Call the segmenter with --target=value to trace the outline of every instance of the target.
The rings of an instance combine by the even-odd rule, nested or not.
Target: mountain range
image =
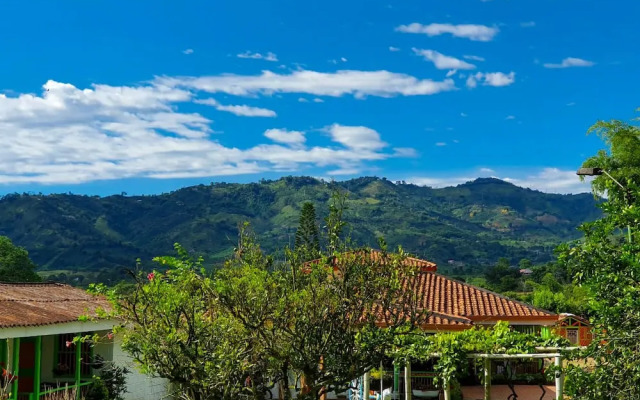
[[[453,187],[433,188],[392,181],[383,178],[367,177],[338,182],[330,182],[308,177],[286,177],[276,180],[263,180],[258,183],[217,183],[188,187],[165,194],[141,196],[114,195],[105,197],[68,194],[10,194],[0,198],[0,232],[28,250],[31,257],[43,271],[98,273],[109,278],[114,271],[134,267],[136,258],[147,264],[153,256],[173,254],[173,244],[178,242],[191,252],[203,256],[208,265],[219,263],[232,253],[240,224],[249,220],[264,250],[277,251],[293,243],[301,206],[306,200],[315,204],[320,228],[333,192],[337,190],[348,194],[346,219],[350,236],[358,244],[375,246],[378,237],[384,237],[390,246],[402,245],[404,249],[420,257],[437,262],[443,268],[479,268],[493,263],[500,257],[508,257],[514,264],[524,257],[538,263],[550,260],[555,245],[582,236],[576,228],[583,222],[596,219],[601,213],[592,194],[565,195],[545,193],[520,187],[494,178],[482,178]]]

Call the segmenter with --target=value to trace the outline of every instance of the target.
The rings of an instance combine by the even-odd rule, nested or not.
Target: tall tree
[[[320,253],[320,247],[318,227],[316,217],[315,208],[311,202],[304,202],[299,219],[299,225],[295,237],[295,249],[303,254],[306,261],[314,259],[318,257]]]
[[[28,253],[24,248],[14,245],[8,237],[4,236],[0,236],[0,282],[37,282],[41,281],[40,276],[34,270],[38,267],[30,260]]]
[[[640,232],[640,211],[639,194],[637,188],[640,183],[640,130],[636,127],[617,121],[597,123],[591,130],[597,131],[610,148],[585,161],[584,166],[602,168],[627,187],[623,189],[606,176],[600,176],[593,181],[594,193],[608,193],[608,200],[600,205],[605,217],[580,227],[585,236],[581,241],[563,246],[560,259],[568,268],[576,282],[588,289],[590,310],[594,339],[586,351],[579,356],[590,358],[592,365],[587,371],[575,365],[568,370],[568,389],[575,398],[588,399],[640,399],[640,242],[637,232]],[[624,233],[626,229],[637,234],[628,236]]]

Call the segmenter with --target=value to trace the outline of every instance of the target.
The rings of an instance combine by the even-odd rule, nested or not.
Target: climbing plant
[[[468,356],[473,353],[492,354],[530,354],[536,352],[536,347],[558,347],[569,346],[569,342],[564,338],[554,335],[549,338],[544,338],[535,335],[513,331],[506,322],[499,322],[491,328],[477,327],[457,332],[444,332],[433,334],[418,332],[397,337],[396,344],[389,354],[397,363],[414,362],[421,362],[436,359],[434,370],[437,372],[436,383],[442,386],[447,382],[453,383],[462,378],[468,366]]]

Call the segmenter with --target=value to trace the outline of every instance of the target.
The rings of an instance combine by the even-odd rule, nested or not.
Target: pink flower
[[[107,332],[107,338],[111,340],[111,338],[112,340],[114,336],[113,332],[109,332],[108,334]]]
[[[70,341],[66,341],[66,347],[69,348],[72,344],[74,342]]]
[[[149,281],[153,280],[155,276],[154,272],[152,272],[148,274],[147,277]]]

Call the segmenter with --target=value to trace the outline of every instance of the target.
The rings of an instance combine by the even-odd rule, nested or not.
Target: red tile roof
[[[558,315],[503,296],[485,289],[480,288],[431,272],[418,274],[410,283],[413,290],[418,293],[422,308],[431,312],[445,314],[469,320],[475,322],[488,322],[501,320],[519,322],[547,320],[558,320]]]
[[[96,316],[96,310],[100,308],[106,310],[110,310],[110,304],[106,299],[88,294],[83,290],[66,285],[55,283],[0,283],[0,328],[36,326],[72,322],[77,321],[83,316]]]
[[[432,262],[411,257],[406,257],[405,261],[408,265],[420,267],[420,272],[414,277],[405,281],[404,285],[405,289],[417,293],[421,308],[431,313],[428,319],[422,326],[426,329],[459,329],[483,322],[492,323],[500,320],[505,321],[536,324],[545,321],[553,322],[558,320],[558,315],[506,297],[494,292],[467,284],[436,273],[437,265]],[[376,250],[371,250],[370,255],[374,261],[378,262],[383,253]]]

